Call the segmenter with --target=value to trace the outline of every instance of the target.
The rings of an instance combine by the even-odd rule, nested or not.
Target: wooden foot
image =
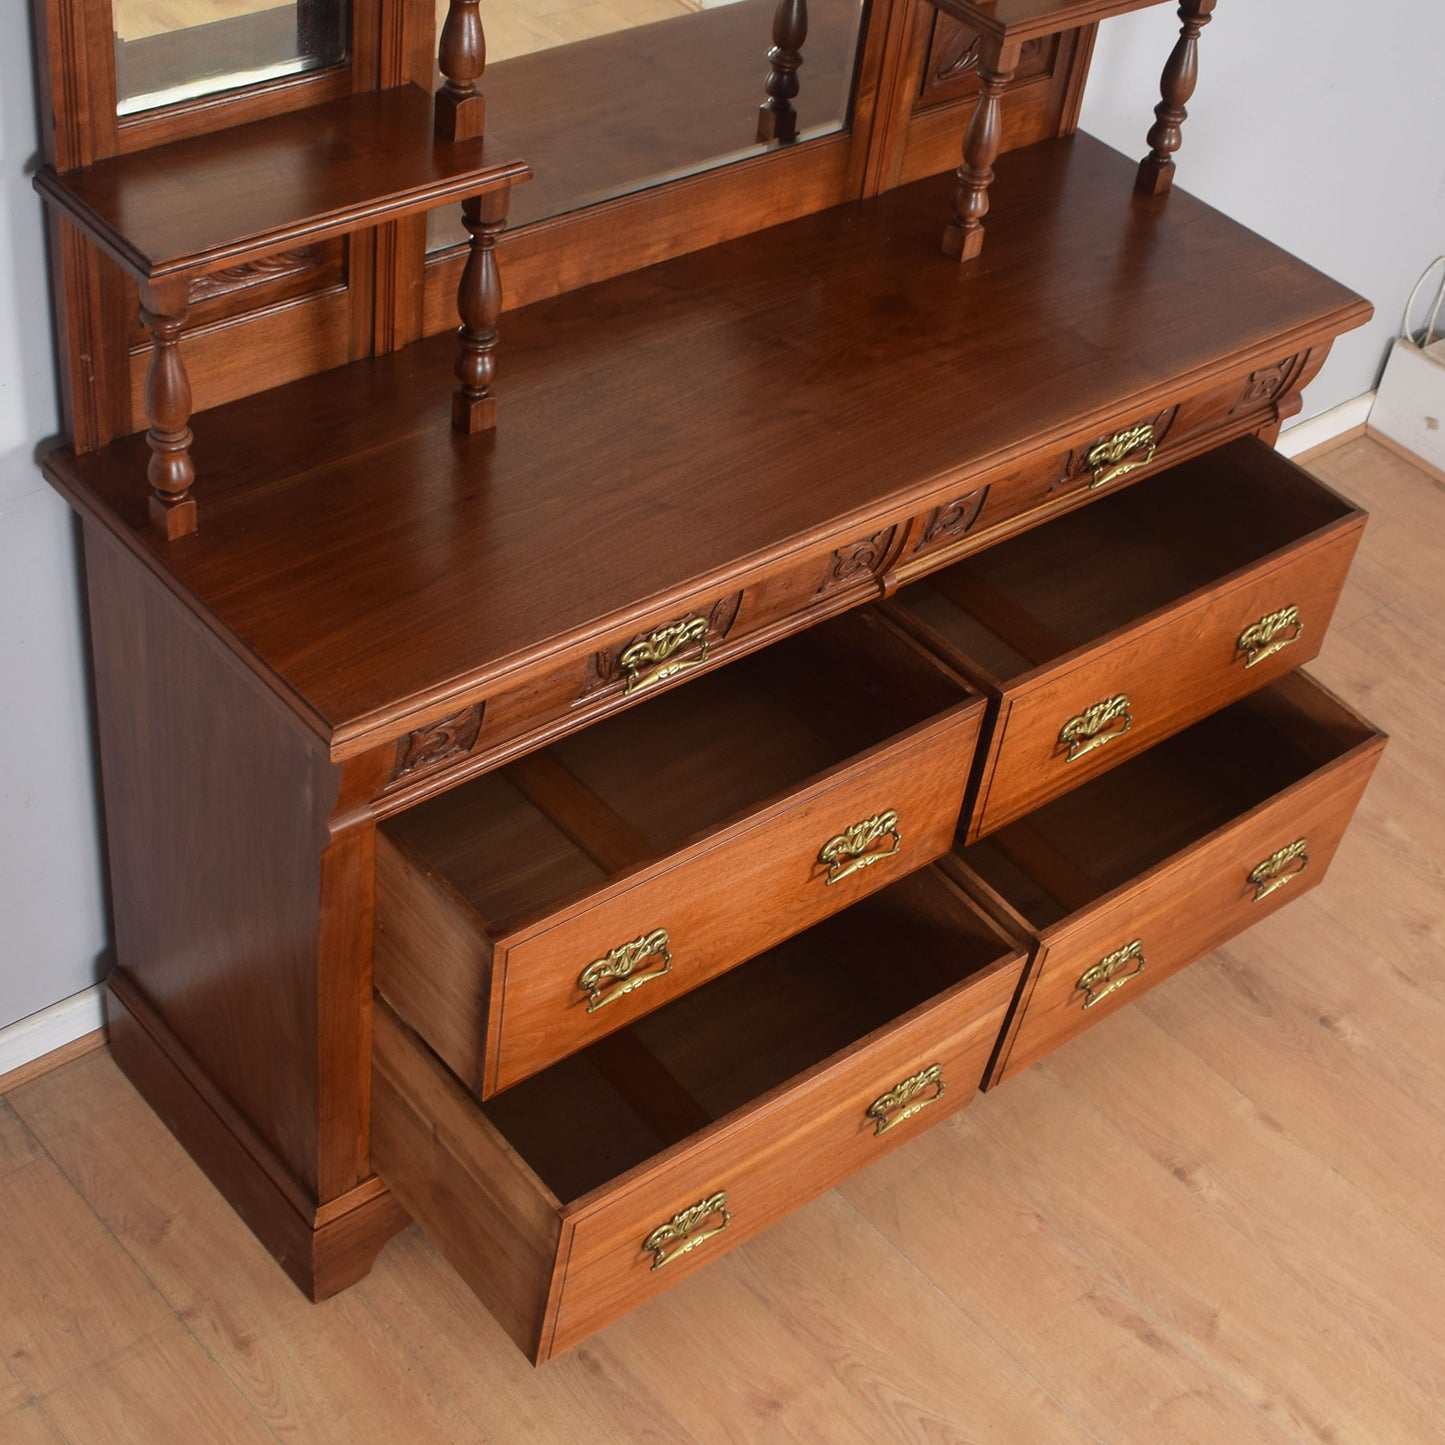
[[[1013,77],[1022,43],[1002,42],[986,36],[980,39],[980,69],[981,93],[963,140],[963,164],[958,168],[953,217],[943,231],[942,251],[964,262],[980,254],[984,241],[983,219],[989,208],[988,190],[995,176],[993,166],[1002,144],[1002,96]]]
[[[308,1199],[294,1176],[243,1121],[126,976],[118,971],[110,977],[107,1005],[111,1050],[121,1069],[295,1284],[313,1300],[322,1300],[352,1285],[367,1274],[382,1246],[409,1223],[409,1216],[377,1178],[370,1179],[321,1206]]]
[[[435,98],[435,129],[440,137],[449,141],[472,139],[483,136],[485,125],[485,99],[475,84],[485,69],[485,38],[478,0],[450,0],[448,12],[442,28],[439,46],[439,67],[446,81]]]
[[[793,103],[800,89],[797,73],[802,63],[802,49],[808,33],[807,0],[780,0],[774,15],[772,34],[773,44],[766,55],[772,67],[764,87],[769,98],[760,107],[757,129],[757,140],[762,143],[796,141],[798,133],[798,115]]]
[[[141,320],[151,333],[152,351],[144,391],[145,406],[150,425],[146,438],[152,453],[146,473],[152,489],[149,510],[152,527],[168,541],[191,534],[197,527],[196,505],[189,492],[196,473],[190,452],[193,436],[188,424],[193,396],[178,342],[186,320],[188,299],[185,281],[141,285]]]
[[[1182,144],[1182,125],[1187,117],[1186,106],[1197,84],[1198,40],[1204,26],[1209,22],[1217,0],[1181,0],[1178,13],[1183,26],[1161,76],[1161,102],[1155,109],[1156,119],[1147,136],[1150,152],[1140,163],[1134,189],[1145,195],[1162,194],[1171,188],[1175,170],[1173,155]]]
[[[501,314],[502,292],[495,250],[497,239],[505,225],[509,196],[506,189],[463,201],[463,222],[471,237],[469,254],[458,289],[458,309],[462,323],[459,332],[459,356],[454,370],[460,385],[453,397],[453,427],[471,434],[496,427],[496,400],[493,388],[496,374],[497,323]]]

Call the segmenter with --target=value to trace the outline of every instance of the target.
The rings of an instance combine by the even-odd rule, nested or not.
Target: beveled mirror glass
[[[534,179],[514,192],[510,225],[515,227],[847,128],[865,0],[516,0],[492,0],[483,7],[488,63],[480,84],[487,97],[487,130],[533,165]],[[456,245],[459,233],[452,217],[436,216],[432,227],[432,246]],[[771,95],[782,121],[760,113]],[[438,28],[447,13],[447,0],[437,0]]]
[[[129,115],[203,96],[342,63],[347,58],[350,0],[176,0],[113,0],[118,115]]]

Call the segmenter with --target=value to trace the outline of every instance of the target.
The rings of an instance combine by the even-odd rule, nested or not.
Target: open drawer
[[[399,815],[378,830],[375,987],[468,1086],[487,1098],[947,851],[952,843],[984,705],[948,667],[875,612],[867,608],[822,624]]]
[[[1024,957],[936,867],[912,875],[481,1106],[380,1002],[374,1036],[372,1147],[376,1170],[518,1343],[537,1363],[559,1353],[964,1104],[975,1093],[1021,973]]]
[[[888,606],[892,616],[977,682],[992,698],[988,742],[967,825],[970,841],[984,836],[1314,656],[1324,637],[1365,521],[1360,511],[1253,438],[1244,438],[961,561],[902,590]]]
[[[1385,743],[1384,736],[1302,672],[1278,681],[954,855],[947,869],[1009,925],[1036,934],[1039,941],[986,1082],[999,1083],[1322,880]]]

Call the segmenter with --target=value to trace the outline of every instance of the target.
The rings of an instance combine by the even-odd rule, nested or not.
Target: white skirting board
[[[1365,425],[1375,399],[1375,393],[1371,391],[1349,400],[1313,417],[1289,427],[1283,431],[1275,449],[1286,457],[1293,457],[1312,450]]]
[[[0,1030],[0,1078],[104,1026],[103,986],[97,984]]]

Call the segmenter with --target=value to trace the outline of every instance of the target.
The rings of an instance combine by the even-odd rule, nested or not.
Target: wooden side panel
[[[559,1236],[560,1205],[478,1110],[467,1094],[382,1002],[376,1003],[374,1051],[373,1151],[379,1173],[522,1350],[535,1357]]]
[[[355,1135],[364,1061],[349,1059],[345,1079],[321,1078],[323,1020],[355,1042],[355,1020],[320,988],[322,858],[332,843],[327,821],[337,795],[339,771],[326,760],[324,745],[258,684],[115,539],[93,526],[87,529],[86,551],[117,956],[122,969],[214,1086],[315,1197],[327,1180],[338,1192],[365,1177],[354,1136],[340,1142],[322,1136],[322,1096],[337,1087],[358,1097],[343,1111],[343,1133]],[[341,850],[328,880],[338,907],[369,905],[370,877],[354,876],[363,860]],[[370,961],[352,959],[354,976]]]

